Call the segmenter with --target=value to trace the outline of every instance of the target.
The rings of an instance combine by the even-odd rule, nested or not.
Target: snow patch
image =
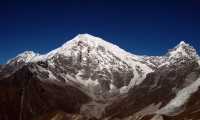
[[[79,84],[83,85],[87,87],[91,85],[91,86],[95,87],[95,86],[99,85],[99,84],[98,80],[92,80],[90,79],[86,80],[82,80],[82,78],[80,76],[76,75],[75,78],[68,74],[67,74],[65,78],[65,79],[68,78],[73,81]]]
[[[48,71],[49,75],[49,78],[54,80],[58,80],[57,79],[53,74],[51,71]]]
[[[76,81],[87,87],[87,86],[91,86],[90,85],[94,87],[98,85],[99,85],[99,84],[98,80],[92,80],[90,79],[86,80],[82,80],[82,78],[80,76],[76,75]]]
[[[188,86],[179,91],[174,99],[171,100],[166,106],[156,112],[160,114],[171,115],[170,113],[173,112],[174,109],[180,107],[186,103],[189,98],[190,98],[191,94],[197,91],[199,86],[200,86],[200,78],[197,79],[197,80]]]
[[[143,64],[140,62],[132,61],[128,61],[128,63],[133,69],[134,78],[132,78],[128,86],[126,86],[127,89],[125,90],[127,91],[123,90],[125,88],[122,88],[121,92],[124,91],[122,92],[128,92],[130,88],[131,88],[136,85],[139,85],[146,77],[146,75],[154,71],[155,70],[153,70],[146,65],[147,64]]]
[[[117,89],[115,85],[114,86],[112,82],[110,85],[110,89],[113,90],[113,89]]]
[[[164,120],[162,116],[163,115],[157,114],[150,120]]]

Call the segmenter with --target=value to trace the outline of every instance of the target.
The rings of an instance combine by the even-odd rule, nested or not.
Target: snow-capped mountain
[[[42,68],[38,69],[41,72],[46,71],[49,75],[49,79],[56,79],[58,77],[67,82],[72,81],[84,87],[89,85],[90,91],[87,90],[90,94],[95,95],[99,95],[96,93],[94,93],[96,89],[100,89],[98,91],[108,94],[113,92],[110,91],[120,92],[122,93],[127,91],[129,89],[134,85],[140,83],[145,77],[148,73],[153,71],[153,67],[155,67],[154,62],[147,61],[141,60],[143,56],[139,56],[133,55],[123,50],[117,46],[112,44],[105,41],[100,38],[92,36],[88,34],[80,34],[73,39],[67,42],[60,47],[44,55],[40,55],[30,51],[25,52],[12,59],[6,63],[13,66],[20,66],[17,64],[38,63],[40,67],[41,67],[39,63],[46,64],[47,67],[45,69],[42,65]],[[148,67],[148,63],[150,64]]]
[[[0,92],[0,97],[5,98],[6,102],[0,99],[0,103],[2,107],[0,110],[0,117],[4,120],[5,116],[10,120],[14,118],[19,118],[20,120],[24,120],[41,116],[51,112],[59,113],[61,111],[65,113],[81,115],[83,119],[95,118],[100,119],[115,119],[113,118],[135,119],[143,117],[149,117],[150,114],[162,114],[167,116],[174,115],[180,115],[184,112],[183,107],[192,97],[192,95],[198,92],[200,69],[199,71],[200,58],[197,54],[194,48],[182,41],[174,48],[169,50],[169,52],[163,56],[143,56],[135,55],[125,51],[117,46],[102,39],[88,34],[79,34],[79,35],[63,44],[62,46],[43,55],[29,51],[22,53],[11,59],[5,64],[0,66],[0,87],[1,91],[10,91],[6,98],[4,92]],[[14,100],[8,98],[14,93],[16,93],[19,100],[17,106],[12,106],[14,110],[20,108],[19,111],[14,111],[10,110],[5,111],[4,108],[8,107],[7,104],[11,104]],[[39,107],[46,101],[48,101],[43,107]],[[12,112],[16,113],[12,116],[7,116]],[[69,98],[68,102],[64,101]],[[200,101],[196,100],[196,104]],[[35,102],[31,100],[32,98]]]

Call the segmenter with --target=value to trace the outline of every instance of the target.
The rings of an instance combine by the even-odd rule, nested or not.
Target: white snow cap
[[[42,55],[35,53],[32,51],[27,51],[23,53],[19,54],[19,55],[12,59],[7,62],[8,63],[14,59],[18,58],[17,59],[17,61],[30,62],[43,61],[47,59],[50,59],[57,54],[61,54],[65,56],[70,56],[72,51],[74,51],[71,49],[75,46],[81,41],[91,47],[96,49],[100,46],[104,47],[106,51],[110,51],[111,52],[117,57],[120,59],[124,60],[126,55],[126,54],[130,54],[117,46],[102,39],[98,37],[96,37],[86,33],[87,34],[80,34],[78,35],[74,38],[70,40],[65,43],[60,47],[56,49],[51,51],[48,53],[44,55]]]
[[[124,58],[126,54],[131,54],[127,52],[117,46],[102,39],[98,37],[96,37],[86,33],[87,34],[80,34],[78,35],[74,38],[70,40],[65,43],[60,47],[50,52],[45,56],[48,58],[50,58],[56,54],[56,53],[61,54],[65,56],[69,56],[71,55],[71,51],[72,47],[77,46],[77,43],[81,41],[82,42],[93,48],[95,48],[95,49],[99,47],[99,45],[104,47],[106,51],[112,51],[112,53],[120,59],[124,60],[126,58]]]
[[[41,54],[35,53],[32,51],[26,51],[18,55],[14,58],[9,60],[8,62],[7,60],[7,64],[13,61],[13,60],[17,60],[17,62],[21,62],[19,61],[24,62],[30,62],[34,57],[41,56],[39,55]]]
[[[187,43],[183,41],[181,41],[176,47],[180,46],[183,47],[187,47],[194,48],[191,46]]]
[[[129,53],[117,46],[102,39],[98,37],[93,36],[89,34],[85,33],[86,34],[78,34],[77,36],[63,44],[62,46],[56,49],[51,51],[48,53],[44,55],[42,55],[35,53],[32,51],[27,51],[8,61],[7,63],[16,58],[21,58],[18,60],[21,60],[25,62],[29,62],[44,61],[47,59],[50,59],[57,54],[60,54],[66,56],[70,56],[74,46],[77,46],[77,43],[81,41],[82,42],[91,47],[91,48],[98,49],[99,46],[101,46],[105,48],[105,50],[110,52],[123,61],[125,61],[130,58],[135,58],[133,59],[137,60],[142,56],[139,56]],[[169,50],[167,61],[172,61],[170,60],[178,58],[181,56],[191,57],[192,56],[198,56],[196,53],[195,49],[188,44],[187,44],[183,41],[181,41],[177,46],[170,51]]]
[[[180,44],[179,44],[174,48],[169,51],[170,52],[166,54],[169,55],[169,60],[171,59],[175,59],[185,56],[183,57],[192,58],[197,58],[198,56],[195,49],[191,46],[183,41],[181,41]]]
[[[183,41],[181,41],[180,44],[187,44]]]

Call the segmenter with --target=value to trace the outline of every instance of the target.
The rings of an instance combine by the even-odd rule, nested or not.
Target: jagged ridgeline
[[[11,59],[4,64],[0,66],[0,120],[48,120],[53,119],[57,120],[84,119],[112,119],[149,120],[158,120],[162,119],[171,120],[195,120],[200,119],[200,80],[199,76],[200,72],[200,59],[194,48],[182,41],[178,45],[163,56],[143,56],[132,54],[123,50],[117,46],[103,40],[103,39],[87,34],[81,34],[65,43],[60,47],[44,55],[37,54],[31,51],[27,51]]]

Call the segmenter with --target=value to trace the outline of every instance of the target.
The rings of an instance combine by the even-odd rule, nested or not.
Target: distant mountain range
[[[103,40],[103,39],[87,34],[80,34],[60,47],[44,55],[37,54],[31,51],[27,51],[11,59],[4,64],[0,66],[0,120],[89,120],[140,120],[200,120],[200,58],[193,47],[183,41],[163,56],[143,56],[135,55],[125,51],[117,46]]]

